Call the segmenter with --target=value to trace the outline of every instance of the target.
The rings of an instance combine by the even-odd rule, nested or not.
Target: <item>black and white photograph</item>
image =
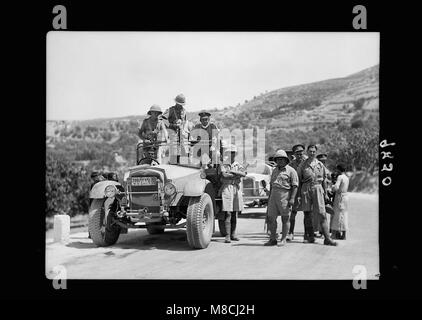
[[[45,277],[53,280],[59,272],[68,279],[250,280],[353,280],[358,273],[369,280],[378,280],[380,273],[379,236],[379,133],[380,129],[379,112],[380,33],[376,32],[100,32],[49,31],[46,37],[46,147]]]

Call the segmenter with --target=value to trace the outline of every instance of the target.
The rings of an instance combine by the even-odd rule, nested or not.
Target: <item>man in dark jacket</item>
[[[294,168],[297,172],[297,170],[299,166],[303,161],[307,159],[307,157],[304,153],[306,147],[302,144],[297,144],[292,147],[292,151],[294,156],[294,159],[290,162],[290,166]],[[290,220],[290,226],[289,233],[286,241],[290,241],[294,239],[295,219],[298,211],[300,211],[300,204],[298,200],[299,198],[299,192],[297,192],[296,195],[294,204],[291,211]]]
[[[217,145],[218,139],[219,130],[215,124],[210,121],[211,114],[206,111],[202,111],[198,114],[200,117],[200,123],[196,124],[193,128],[191,132],[191,137],[192,143],[197,143],[204,139],[209,141],[202,141],[201,145],[201,149],[198,150],[197,154],[194,154],[195,157],[205,157],[206,159],[205,164],[208,164],[212,159],[212,164],[217,164],[218,160],[216,156]],[[201,155],[203,150],[204,155]],[[215,158],[214,160],[213,155]]]

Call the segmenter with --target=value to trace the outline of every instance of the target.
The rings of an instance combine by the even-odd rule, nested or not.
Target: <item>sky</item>
[[[363,32],[340,33],[294,32],[48,32],[47,37],[47,120],[78,120],[136,115],[145,115],[152,104],[159,104],[163,111],[174,104],[174,98],[182,92],[186,97],[186,106],[187,111],[234,106],[265,92],[289,86],[346,76],[379,63],[379,33]]]

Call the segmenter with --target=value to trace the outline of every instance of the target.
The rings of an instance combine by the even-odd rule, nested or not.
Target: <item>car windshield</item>
[[[145,145],[142,143],[138,143],[136,149],[136,164],[147,163],[149,159],[153,159],[160,164],[168,164],[177,165],[194,168],[201,168],[201,164],[200,159],[195,158],[190,154],[185,152],[179,156],[176,154],[170,156],[170,145],[166,144],[152,145]],[[190,151],[190,145],[188,145],[186,149]]]

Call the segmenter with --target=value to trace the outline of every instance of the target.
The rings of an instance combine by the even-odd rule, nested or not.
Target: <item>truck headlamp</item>
[[[116,187],[114,185],[110,185],[105,188],[105,196],[109,198],[114,197],[116,195],[117,191]]]
[[[168,196],[170,196],[176,193],[176,187],[171,183],[167,183],[166,185],[165,183],[164,189],[164,193]]]

